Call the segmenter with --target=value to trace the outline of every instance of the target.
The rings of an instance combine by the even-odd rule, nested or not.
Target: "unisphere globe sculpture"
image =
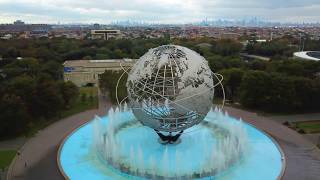
[[[150,50],[138,60],[131,70],[128,76],[127,85],[128,96],[130,105],[135,116],[143,125],[148,126],[158,131],[169,132],[180,132],[188,128],[201,122],[210,110],[214,94],[213,74],[209,67],[206,59],[194,51],[187,48],[175,45],[164,45]]]
[[[218,108],[210,109],[214,94],[214,87],[221,85],[221,92],[224,98],[224,91],[221,83],[224,78],[219,74],[211,72],[205,59],[198,54],[191,50],[180,46],[167,45],[150,50],[135,64],[130,73],[120,65],[124,71],[117,81],[117,88],[123,75],[128,73],[127,89],[128,87],[130,108],[124,102],[127,96],[119,101],[116,90],[116,96],[119,106],[114,109],[110,108],[107,115],[102,118],[96,116],[94,120],[72,132],[63,142],[59,148],[58,159],[59,168],[67,179],[85,180],[90,179],[194,179],[211,179],[220,180],[224,179],[237,180],[275,179],[279,179],[283,175],[284,159],[279,148],[269,136],[240,120],[234,118]],[[156,135],[147,125],[156,131]],[[252,172],[252,167],[259,167]],[[157,142],[157,135],[160,137]]]

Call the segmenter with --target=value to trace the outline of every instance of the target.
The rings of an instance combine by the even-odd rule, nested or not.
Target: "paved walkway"
[[[272,116],[268,116],[268,118],[275,120],[281,123],[288,121],[289,122],[297,122],[302,121],[319,120],[320,122],[320,113],[306,113],[308,114],[303,114],[287,115]]]
[[[12,149],[16,150],[20,148],[27,140],[27,138],[23,137],[19,137],[19,138],[7,140],[5,141],[1,141],[0,144],[0,149],[3,150],[12,150]]]
[[[18,180],[22,179],[27,180],[52,180],[56,180],[63,179],[58,169],[56,161],[57,155],[57,150],[59,145],[65,136],[69,134],[72,130],[91,119],[97,114],[104,115],[106,108],[112,106],[101,99],[100,97],[100,105],[99,110],[93,110],[84,112],[61,120],[44,129],[31,139],[22,147],[20,156],[16,160],[12,167],[9,177],[10,180]],[[250,123],[267,132],[277,140],[285,153],[287,162],[287,167],[283,179],[286,180],[320,180],[320,152],[313,144],[306,140],[299,134],[292,130],[285,127],[269,118],[258,116],[257,114],[229,107],[224,108],[233,116],[241,118]]]
[[[303,137],[307,139],[314,144],[317,144],[315,145],[319,144],[320,146],[320,133],[316,133],[312,134],[302,134]]]
[[[287,121],[288,122],[293,122],[310,121],[320,121],[320,113],[308,113],[306,114],[302,114],[286,115],[272,116],[268,116],[268,118],[277,121],[275,122],[283,123]],[[320,144],[320,133],[315,133],[313,134],[302,134],[303,137],[307,139],[314,144]]]
[[[284,152],[286,159],[286,168],[283,179],[286,180],[320,180],[320,149],[316,148],[314,144],[305,139],[298,133],[284,126],[272,119],[264,117],[259,116],[255,113],[251,113],[246,111],[229,107],[224,108],[229,112],[230,115],[240,118],[240,117],[246,121],[263,130],[272,136],[279,144]]]

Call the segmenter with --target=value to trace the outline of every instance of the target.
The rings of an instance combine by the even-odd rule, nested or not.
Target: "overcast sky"
[[[198,21],[206,18],[211,19],[241,19],[255,17],[270,21],[289,22],[320,22],[320,0],[0,0],[0,23],[10,23],[17,19],[30,23],[55,23],[59,22],[64,23],[108,23],[119,20],[140,20],[148,22],[161,23],[185,23]]]

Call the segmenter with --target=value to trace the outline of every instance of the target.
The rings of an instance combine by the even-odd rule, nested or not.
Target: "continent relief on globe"
[[[127,83],[127,87],[129,98],[129,103],[136,118],[143,124],[159,131],[171,132],[175,132],[183,130],[201,122],[209,111],[214,97],[214,91],[213,74],[208,65],[207,61],[200,55],[194,51],[184,47],[173,45],[165,45],[150,50],[138,60],[131,70],[128,77]]]

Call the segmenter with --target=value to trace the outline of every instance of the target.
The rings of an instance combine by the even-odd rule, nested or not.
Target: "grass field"
[[[294,123],[297,128],[301,129],[306,133],[320,133],[320,121],[306,121],[302,122],[298,122]]]
[[[0,169],[4,169],[8,167],[15,156],[16,152],[15,150],[0,150]]]

